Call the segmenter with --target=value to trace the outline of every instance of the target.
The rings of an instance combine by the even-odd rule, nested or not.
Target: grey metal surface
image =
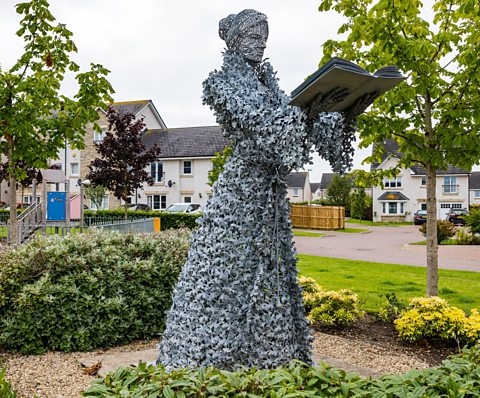
[[[269,29],[264,15],[253,10],[246,10],[236,15],[231,15],[220,22],[220,35],[227,45],[221,69],[213,71],[204,82],[203,102],[211,107],[233,149],[233,153],[213,188],[214,196],[208,203],[195,233],[189,254],[174,293],[173,304],[168,314],[166,329],[159,347],[158,362],[170,368],[206,366],[235,369],[241,366],[267,368],[283,365],[294,359],[310,362],[311,337],[305,317],[300,288],[297,283],[296,256],[292,244],[286,183],[288,174],[308,162],[312,144],[337,172],[351,165],[353,128],[345,123],[345,116],[339,113],[322,113],[313,120],[308,120],[304,111],[288,105],[289,97],[279,88],[274,70],[268,62],[261,62]]]

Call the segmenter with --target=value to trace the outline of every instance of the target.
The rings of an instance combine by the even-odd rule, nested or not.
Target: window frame
[[[159,211],[167,209],[166,208],[166,195],[156,194],[152,194],[150,195],[146,195],[147,197],[147,205],[153,210]],[[156,197],[158,197],[158,200],[156,200]],[[158,203],[158,209],[156,206]]]
[[[192,175],[193,173],[193,161],[191,160],[183,160],[182,163],[182,175]],[[189,167],[186,166],[186,163],[189,163]],[[185,171],[188,170],[189,168],[189,171]]]
[[[150,163],[150,176],[153,179],[154,183],[164,183],[163,161],[158,161]],[[157,177],[160,176],[160,179]]]
[[[79,176],[80,174],[80,167],[79,162],[70,162],[70,176]],[[74,174],[73,165],[76,165],[77,169],[77,172],[75,173]]]

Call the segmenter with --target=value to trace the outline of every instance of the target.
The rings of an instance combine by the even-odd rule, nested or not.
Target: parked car
[[[418,210],[418,211],[414,213],[414,217],[413,217],[415,226],[416,225],[420,225],[426,222],[427,220],[427,211],[425,210]]]
[[[130,205],[129,206],[128,211],[150,211],[152,210],[151,207],[146,204],[132,204]]]
[[[196,214],[201,212],[201,205],[196,203],[175,203],[171,205],[164,211],[169,212],[174,212],[185,213]]]
[[[454,224],[459,225],[465,225],[465,221],[464,217],[467,213],[468,215],[468,210],[464,208],[450,208],[447,214],[446,221],[451,222]]]

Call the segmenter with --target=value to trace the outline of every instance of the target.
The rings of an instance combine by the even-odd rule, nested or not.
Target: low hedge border
[[[202,214],[193,214],[177,213],[158,211],[128,211],[128,219],[134,219],[155,217],[159,217],[161,220],[161,230],[186,228],[193,229],[197,228],[197,220]],[[111,210],[85,211],[84,216],[89,218],[93,221],[97,220],[112,219],[124,220],[124,209],[117,209],[115,210]]]
[[[210,396],[259,398],[264,397],[278,398],[311,397],[402,397],[407,398],[420,397],[424,398],[433,397],[478,397],[480,393],[480,345],[463,351],[461,355],[445,360],[441,367],[424,369],[420,371],[414,370],[398,375],[385,375],[377,379],[361,379],[358,375],[334,369],[323,363],[313,367],[294,361],[288,367],[269,370],[246,369],[235,372],[222,371],[214,368],[182,369],[168,372],[162,367],[148,366],[142,363],[136,369],[120,368],[101,379],[94,382],[90,388],[83,392],[83,397],[98,398],[133,397],[137,398],[158,397],[175,398]]]

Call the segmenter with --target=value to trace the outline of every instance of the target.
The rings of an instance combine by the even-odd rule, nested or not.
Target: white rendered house
[[[402,169],[398,176],[384,179],[383,183],[384,187],[376,186],[372,187],[373,209],[373,221],[397,222],[404,221],[413,221],[413,215],[417,210],[426,209],[426,174],[424,168],[420,166],[413,166],[407,169]],[[450,167],[446,170],[437,170],[436,187],[437,209],[437,219],[444,220],[450,208],[468,208],[470,203],[469,194],[469,171],[455,167]],[[398,146],[394,140],[388,140],[384,142],[385,150],[381,163],[375,163],[371,164],[371,170],[382,169],[389,169],[395,166],[401,156],[398,152]]]

